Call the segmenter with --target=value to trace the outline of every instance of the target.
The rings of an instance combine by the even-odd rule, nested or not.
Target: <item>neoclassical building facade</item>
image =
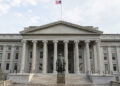
[[[120,34],[103,34],[103,32],[98,30],[98,28],[91,26],[82,26],[63,21],[58,21],[52,23],[41,26],[32,26],[24,28],[24,30],[19,32],[21,33],[19,34],[0,34],[0,66],[3,73],[7,78],[8,79],[12,80],[12,82],[21,83],[50,83],[55,84],[57,80],[57,70],[56,72],[57,66],[56,62],[59,57],[61,57],[65,62],[65,68],[64,72],[65,76],[65,83],[69,84],[74,83],[72,84],[89,83],[94,83],[103,84],[110,83],[110,81],[119,81],[120,69]]]

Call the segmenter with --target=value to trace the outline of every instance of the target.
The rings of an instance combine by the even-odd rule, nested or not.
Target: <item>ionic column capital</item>
[[[96,43],[100,43],[100,40],[95,40]]]
[[[26,40],[22,40],[22,43],[26,43],[28,41]]]
[[[58,43],[58,40],[53,40],[53,43]]]
[[[74,43],[79,43],[81,41],[77,40],[74,40]]]
[[[62,41],[65,43],[66,43],[70,42],[67,40]]]
[[[85,40],[85,43],[89,43],[91,41],[89,40]]]
[[[33,43],[37,43],[39,41],[35,40],[32,40]]]
[[[49,41],[47,40],[42,40],[43,43],[47,43]]]

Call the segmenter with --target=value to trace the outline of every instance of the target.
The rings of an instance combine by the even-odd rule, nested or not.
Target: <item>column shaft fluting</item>
[[[47,41],[45,39],[43,42],[43,72],[44,74],[47,73]]]
[[[98,61],[99,71],[100,74],[103,74],[103,65],[102,67],[103,63],[101,62],[103,62],[101,57],[100,56],[100,41],[96,41],[97,51],[97,55],[98,59],[97,57]]]
[[[23,40],[23,44],[22,55],[21,67],[21,71],[19,72],[24,73],[25,71],[25,64],[26,52],[26,42],[27,41]]]
[[[37,57],[36,59],[37,53],[36,54],[37,49],[36,51],[37,47],[37,41],[36,40],[31,42],[33,42],[33,50],[32,63],[32,73],[36,73],[36,61]]]
[[[85,58],[86,62],[86,73],[89,74],[90,74],[91,70],[90,57],[89,45],[89,41],[85,41],[86,45],[86,60]]]
[[[57,52],[57,45],[58,41],[54,40],[56,41],[52,41],[54,42],[54,63],[53,72],[56,73],[58,73],[56,71],[56,67],[57,55],[58,57]]]
[[[78,47],[79,41],[77,39],[75,42],[75,53],[76,51],[75,56],[76,66],[75,64],[76,68],[75,73],[78,73],[76,74],[80,73],[79,66],[79,45]]]
[[[64,41],[64,51],[65,63],[66,63],[65,68],[65,72],[67,75],[68,71],[68,41]]]

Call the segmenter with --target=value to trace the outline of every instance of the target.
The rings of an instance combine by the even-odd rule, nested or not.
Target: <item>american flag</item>
[[[56,0],[56,4],[61,4],[63,2],[60,0]]]

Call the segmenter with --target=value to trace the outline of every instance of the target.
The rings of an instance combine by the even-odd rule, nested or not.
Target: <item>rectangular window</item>
[[[18,52],[19,48],[17,45],[15,48]]]
[[[108,53],[104,53],[104,60],[108,60]]]
[[[40,62],[39,66],[39,70],[43,71],[42,70],[42,64]]]
[[[40,58],[43,58],[43,52],[40,52]]]
[[[116,60],[116,53],[112,53],[112,60]]]
[[[30,58],[32,58],[32,50],[30,53]]]
[[[7,58],[9,61],[11,53],[8,53]]]
[[[1,62],[0,64],[0,69],[1,67]]]
[[[11,46],[8,46],[8,51],[10,51],[11,50]]]
[[[29,63],[29,71],[31,71],[32,65],[32,63]]]
[[[107,47],[103,47],[103,52],[106,53],[108,52],[108,48]]]
[[[16,53],[15,55],[15,59],[18,60],[19,54],[20,53]]]
[[[0,46],[0,51],[2,51],[3,50],[3,46]]]
[[[6,70],[9,70],[9,63],[7,63],[6,66]]]
[[[93,55],[91,54],[93,54],[91,50],[90,52],[90,59],[94,58],[93,57]]]
[[[105,72],[108,72],[109,68],[108,69],[108,64],[104,64],[105,68]]]
[[[113,71],[117,71],[117,64],[113,64]]]
[[[15,63],[14,66],[14,70],[17,70],[17,63]]]
[[[111,47],[111,52],[116,52],[116,47]]]
[[[0,60],[2,60],[2,53],[0,53]]]

